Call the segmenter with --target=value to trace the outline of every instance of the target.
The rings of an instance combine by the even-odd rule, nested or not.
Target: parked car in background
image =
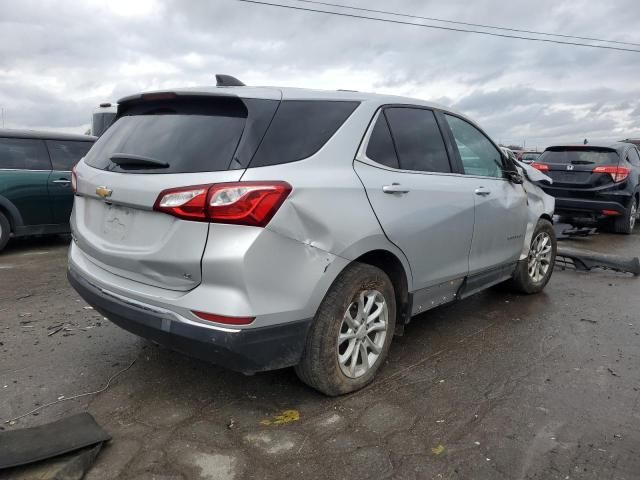
[[[530,164],[538,159],[542,153],[541,152],[529,151],[523,151],[518,159],[524,163]]]
[[[72,220],[73,240],[69,254],[68,280],[87,302],[122,328],[175,349],[245,373],[295,366],[298,376],[309,385],[331,396],[354,391],[371,382],[387,355],[394,333],[400,332],[412,316],[508,280],[521,293],[541,292],[552,274],[557,245],[551,223],[553,199],[528,181],[480,128],[463,115],[421,100],[354,92],[240,86],[143,93],[120,100],[116,120],[75,169],[77,188]]]
[[[542,186],[545,191],[556,198],[556,213],[578,223],[585,218],[598,221],[602,228],[618,233],[630,234],[633,230],[638,216],[638,206],[640,202],[640,156],[636,146],[629,143],[617,143],[610,145],[561,145],[547,148],[532,166],[545,173],[553,180],[553,184]]]
[[[74,197],[71,187],[71,169],[89,151],[96,137],[33,131],[0,129],[0,252],[6,245],[11,235],[17,237],[23,236],[66,233],[70,232],[69,221]]]

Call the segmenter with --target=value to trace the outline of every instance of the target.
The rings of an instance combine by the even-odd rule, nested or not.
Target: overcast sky
[[[83,132],[88,128],[91,112],[100,103],[143,90],[212,84],[214,73],[229,73],[252,85],[282,85],[332,89],[341,88],[415,96],[457,108],[479,122],[497,141],[542,147],[561,141],[608,140],[640,135],[640,53],[623,52],[556,45],[451,32],[280,9],[225,0],[178,0],[14,1],[0,0],[0,100],[6,128],[36,128]],[[640,43],[640,5],[637,0],[598,2],[587,0],[539,0],[532,2],[499,0],[397,0],[332,0],[337,3],[478,23]],[[283,0],[278,3],[294,4],[294,0]]]

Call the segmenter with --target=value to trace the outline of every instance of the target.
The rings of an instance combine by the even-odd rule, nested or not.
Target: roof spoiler
[[[245,84],[236,78],[230,75],[222,74],[216,74],[216,86],[221,87],[232,87],[245,86]]]

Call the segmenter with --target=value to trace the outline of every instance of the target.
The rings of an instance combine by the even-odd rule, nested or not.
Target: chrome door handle
[[[482,196],[486,196],[490,195],[491,192],[484,187],[478,187],[475,191],[474,193],[477,195]]]
[[[398,183],[394,183],[390,185],[384,185],[382,188],[383,192],[386,193],[390,194],[397,193],[408,193],[409,189],[405,187],[403,187]]]
[[[64,186],[65,186],[71,183],[71,181],[66,179],[60,179],[56,180],[53,180],[52,183],[56,184],[60,184]]]

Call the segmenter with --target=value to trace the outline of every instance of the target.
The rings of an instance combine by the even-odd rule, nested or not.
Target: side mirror
[[[515,171],[508,171],[507,173],[506,171],[507,178],[511,183],[516,184],[522,184],[524,183],[524,179],[522,175]]]

